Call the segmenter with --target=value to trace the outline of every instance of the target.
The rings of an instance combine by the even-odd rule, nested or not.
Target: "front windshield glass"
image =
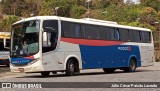
[[[39,32],[39,26],[40,22],[36,20],[31,20],[33,21],[28,21],[14,25],[13,24],[12,31],[12,38],[11,38],[12,40],[11,43],[12,41],[11,46],[11,56],[27,56],[32,55],[38,52],[38,48]]]
[[[0,39],[0,51],[9,51],[9,49],[7,48],[5,48],[4,43],[4,39]],[[8,44],[9,46],[9,39],[7,39],[6,42],[6,46],[9,47]]]

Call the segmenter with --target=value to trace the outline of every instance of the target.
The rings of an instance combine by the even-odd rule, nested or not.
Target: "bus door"
[[[43,36],[42,41],[43,39],[42,44],[42,62],[44,66],[45,71],[46,70],[50,70],[55,68],[52,67],[58,68],[53,65],[54,64],[58,62],[55,62],[56,60],[55,54],[57,54],[53,51],[56,49],[58,37],[58,21],[56,20],[44,20],[43,23]]]

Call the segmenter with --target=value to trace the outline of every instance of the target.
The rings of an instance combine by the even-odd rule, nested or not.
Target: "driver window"
[[[43,34],[43,47],[51,47],[51,42],[49,40],[51,37],[51,33],[45,32]]]
[[[55,50],[56,48],[58,36],[58,21],[52,20],[45,20],[43,23],[43,31],[44,29],[43,36],[43,50],[42,48],[43,52],[43,53]]]

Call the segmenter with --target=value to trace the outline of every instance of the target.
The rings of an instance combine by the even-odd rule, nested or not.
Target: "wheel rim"
[[[74,64],[70,64],[70,71],[73,72],[74,72]]]
[[[131,61],[131,65],[129,66],[131,66],[131,70],[134,71],[135,69],[135,65],[134,61]]]

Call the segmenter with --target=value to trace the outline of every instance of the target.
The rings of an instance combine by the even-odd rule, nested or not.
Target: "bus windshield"
[[[4,43],[4,39],[0,39],[0,51],[9,51],[9,49],[7,48],[5,48]],[[6,41],[6,45],[8,48],[10,44],[9,43],[10,40],[8,38]]]
[[[11,40],[12,38],[11,43],[11,56],[29,56],[34,54],[38,52],[38,47],[39,33],[40,21],[34,20],[30,21],[28,21],[21,23],[16,24],[12,26],[12,36]]]

